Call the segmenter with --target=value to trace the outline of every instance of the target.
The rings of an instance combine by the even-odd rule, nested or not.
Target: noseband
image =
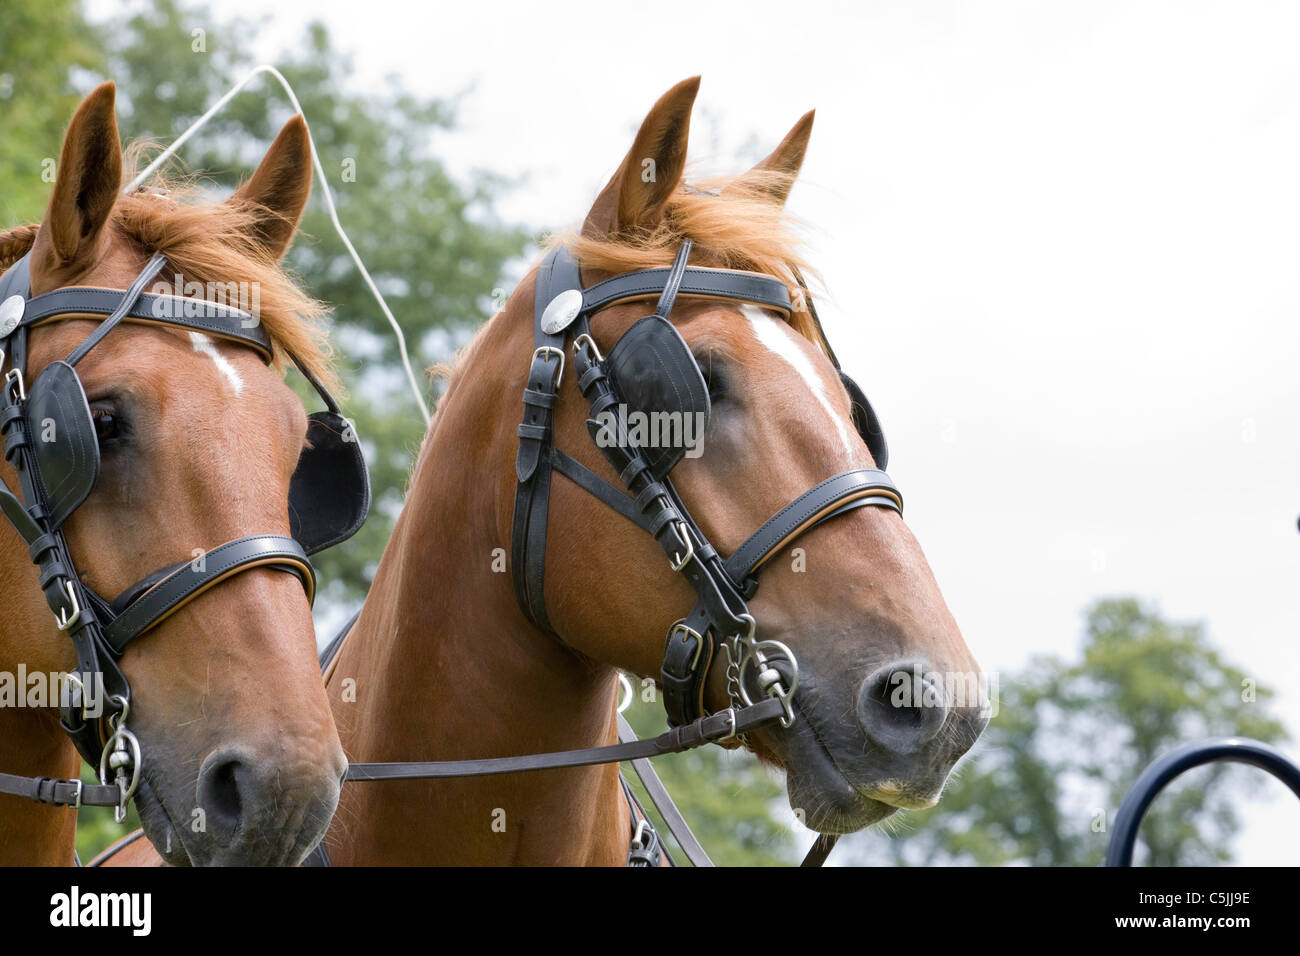
[[[681,244],[672,267],[628,272],[584,289],[577,260],[561,245],[550,251],[539,268],[535,296],[535,344],[524,394],[525,416],[518,430],[517,485],[513,519],[511,572],[519,605],[532,622],[558,637],[547,615],[544,594],[544,565],[551,472],[558,472],[650,534],[662,548],[673,571],[681,573],[697,592],[697,604],[668,630],[660,679],[670,726],[690,724],[705,714],[704,687],[719,644],[726,653],[727,690],[734,709],[751,705],[756,698],[773,698],[782,704],[781,725],[789,727],[794,720],[793,697],[799,681],[795,654],[780,641],[756,639],[757,624],[747,605],[758,589],[758,572],[770,557],[819,524],[861,506],[878,506],[902,513],[902,496],[883,469],[857,469],[837,474],[814,486],[771,517],[728,558],[724,560],[693,519],[668,475],[687,450],[650,447],[605,424],[621,405],[646,412],[709,413],[707,386],[690,349],[668,320],[678,293],[753,304],[790,316],[790,292],[780,279],[760,273],[687,266],[691,242]],[[570,347],[578,387],[590,406],[589,432],[627,491],[614,486],[554,446],[553,414]],[[634,323],[605,358],[591,335],[591,318],[606,306],[659,293],[654,314]],[[878,422],[857,386],[841,373],[854,405],[855,421],[881,467],[888,463]],[[809,297],[808,306],[824,342],[824,336]]]
[[[139,741],[127,727],[132,692],[118,662],[128,644],[212,587],[245,571],[263,567],[295,575],[313,601],[317,582],[308,555],[353,534],[365,518],[370,492],[359,447],[329,390],[293,357],[329,408],[309,416],[309,438],[313,446],[303,453],[290,495],[292,537],[275,534],[250,535],[222,544],[196,558],[154,573],[110,601],[97,594],[78,574],[64,532],[64,523],[88,497],[98,477],[100,459],[96,428],[75,366],[121,322],[155,323],[212,335],[254,349],[269,363],[273,354],[271,338],[254,315],[218,302],[144,293],[165,266],[167,258],[157,253],[126,291],[70,287],[31,297],[27,255],[0,277],[0,368],[10,359],[0,398],[0,421],[5,457],[19,475],[21,500],[0,483],[0,509],[28,546],[31,559],[40,571],[40,585],[59,629],[73,640],[79,676],[101,680],[106,700],[102,717],[87,716],[89,691],[78,677],[67,676],[70,687],[61,709],[61,724],[83,757],[100,771],[100,786],[83,787],[80,780],[65,781],[0,774],[0,791],[55,804],[115,806],[119,823],[138,785],[142,761]],[[47,365],[27,390],[25,379],[28,329],[55,320],[98,316],[105,319],[65,359]],[[323,499],[323,465],[343,466],[332,484],[338,490]],[[318,504],[304,519],[305,497],[315,495]]]

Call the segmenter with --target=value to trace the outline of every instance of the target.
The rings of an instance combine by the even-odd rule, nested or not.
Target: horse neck
[[[0,517],[0,589],[6,608],[0,634],[0,662],[24,663],[30,671],[38,669],[26,656],[47,631],[51,631],[49,612],[40,591],[38,572],[28,559],[26,546],[5,520]],[[56,709],[0,706],[0,772],[30,777],[41,776],[70,779],[80,775],[80,757],[61,727]],[[69,865],[73,859],[78,814],[69,808],[47,806],[21,797],[0,795],[0,865]],[[17,493],[17,478],[7,464],[0,462],[0,480]],[[17,694],[23,694],[16,671],[8,675]],[[0,665],[8,671],[10,663]]]
[[[518,609],[505,560],[510,540],[501,540],[502,482],[513,492],[514,449],[499,421],[518,415],[518,401],[496,382],[466,371],[447,394],[421,452],[407,500],[360,617],[331,676],[331,698],[345,750],[353,761],[450,760],[512,755],[597,746],[616,742],[616,670],[576,654],[533,626]],[[620,794],[617,765],[572,770],[410,783],[352,784],[347,790],[330,844],[341,862],[570,863],[623,863],[627,852],[628,812]],[[528,355],[503,342],[499,319],[479,334],[479,355]],[[492,435],[499,437],[489,456],[469,453]],[[355,679],[355,704],[340,698],[348,677]]]

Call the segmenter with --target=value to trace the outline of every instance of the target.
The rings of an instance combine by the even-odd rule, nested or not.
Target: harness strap
[[[659,736],[629,743],[566,751],[508,757],[450,761],[351,763],[345,780],[352,782],[404,779],[433,779],[493,775],[604,764],[681,752],[748,732],[781,719],[785,711],[780,701],[769,698],[747,707],[732,708],[701,718],[687,725],[672,728]]]
[[[84,784],[81,780],[68,780],[45,777],[26,777],[0,772],[0,793],[26,798],[49,805],[77,808],[84,806],[116,807],[120,804],[121,792],[117,785]]]
[[[700,267],[686,267],[680,282],[680,294],[749,302],[790,315],[792,309],[788,286],[780,279],[758,273]],[[615,303],[662,293],[673,267],[659,267],[620,275],[599,282],[583,291],[582,313],[592,314]],[[581,289],[580,283],[573,287]]]
[[[271,338],[256,316],[237,308],[210,301],[142,293],[111,323],[114,327],[120,322],[143,322],[167,325],[233,340],[256,350],[269,363],[273,353]],[[77,316],[112,316],[123,304],[121,290],[69,287],[47,292],[28,301],[22,322],[24,328],[36,327],[51,321]]]
[[[114,652],[120,655],[128,643],[151,629],[208,589],[235,574],[261,566],[292,573],[299,578],[306,590],[309,602],[314,599],[315,585],[314,571],[300,543],[289,537],[278,535],[257,535],[234,540],[205,553],[201,559],[181,564],[130,603],[105,629],[105,639]]]
[[[644,758],[631,761],[632,767],[648,793],[652,802],[680,847],[694,866],[710,867],[714,865],[671,798],[650,761]],[[621,713],[618,718],[620,742],[630,742],[638,739],[634,731]]]
[[[544,573],[553,444],[552,433],[554,399],[558,392],[564,367],[565,328],[554,334],[545,331],[540,321],[534,320],[534,347],[524,398],[525,411],[523,421],[518,430],[519,444],[516,459],[517,486],[512,523],[510,570],[518,604],[538,628],[554,634],[546,612],[544,596]],[[568,289],[581,288],[580,270],[575,259],[561,247],[549,254],[538,271],[535,290],[535,315],[540,317],[556,295]]]
[[[136,304],[147,284],[157,276],[167,263],[167,257],[161,253],[155,253],[141,272],[120,297],[108,317],[69,354],[66,360],[68,365],[75,366],[113,329]]]
[[[766,522],[735,551],[725,564],[728,575],[740,586],[754,577],[762,566],[774,553],[819,524],[852,508],[870,505],[885,507],[902,514],[902,500],[897,488],[886,472],[876,469],[861,469],[839,474],[823,481],[794,500]]]
[[[657,868],[663,865],[663,860],[667,858],[670,866],[674,865],[660,839],[657,831],[648,815],[638,802],[623,774],[619,773],[619,783],[629,807],[632,834],[625,866],[633,868]]]

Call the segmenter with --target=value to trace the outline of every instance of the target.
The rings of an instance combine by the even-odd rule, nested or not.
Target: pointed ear
[[[312,169],[309,134],[303,117],[299,114],[288,121],[275,140],[252,177],[234,193],[228,202],[247,205],[255,215],[254,237],[274,260],[279,260],[287,252],[311,191]]]
[[[615,174],[593,204],[582,229],[583,235],[594,238],[652,227],[662,214],[665,205],[681,181],[685,166],[691,109],[699,87],[700,78],[696,76],[677,84],[659,99],[644,120],[631,149]]]
[[[753,170],[764,170],[786,174],[789,179],[766,186],[765,190],[779,205],[784,205],[794,181],[801,169],[812,129],[815,111],[809,111],[800,118],[782,141],[772,153],[753,167]]]
[[[36,269],[50,271],[88,266],[96,256],[100,240],[122,184],[122,155],[115,115],[115,84],[106,81],[83,100],[70,122],[62,147],[53,194],[33,248],[33,264]]]

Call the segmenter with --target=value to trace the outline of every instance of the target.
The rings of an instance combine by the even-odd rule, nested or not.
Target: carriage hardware
[[[185,299],[186,308],[176,307],[170,296],[143,292],[167,264],[164,255],[155,254],[126,291],[71,286],[32,297],[27,255],[0,274],[0,367],[11,362],[0,397],[0,425],[6,458],[19,477],[21,499],[0,483],[0,510],[27,544],[57,628],[73,640],[79,674],[98,677],[107,696],[103,715],[91,720],[86,713],[88,689],[76,674],[64,675],[68,688],[60,722],[84,759],[98,769],[101,785],[0,773],[0,792],[61,806],[112,806],[120,823],[141,781],[142,745],[127,724],[131,701],[130,686],[118,663],[127,645],[206,590],[246,570],[262,567],[294,574],[312,600],[317,582],[308,556],[350,537],[364,522],[371,498],[361,447],[334,398],[319,380],[291,356],[328,408],[308,415],[307,443],[292,480],[288,508],[292,538],[276,534],[246,536],[207,551],[201,571],[188,560],[150,575],[109,602],[80,579],[62,526],[94,489],[100,465],[97,431],[75,366],[121,322],[159,324],[211,335],[254,349],[269,363],[273,357],[272,340],[255,315],[212,301]],[[28,389],[25,377],[28,331],[38,325],[71,318],[101,318],[101,323],[65,359],[47,364]],[[40,425],[48,419],[54,423],[54,441],[44,441]]]

